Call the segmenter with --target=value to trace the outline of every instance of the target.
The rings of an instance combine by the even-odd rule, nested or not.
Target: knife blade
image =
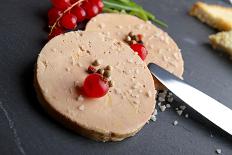
[[[195,110],[201,114],[210,121],[231,135],[232,135],[232,123],[230,120],[232,117],[232,110],[214,99],[202,92],[191,86],[175,76],[164,69],[155,64],[151,63],[148,66],[148,67],[152,74],[154,76],[165,86],[183,101]]]

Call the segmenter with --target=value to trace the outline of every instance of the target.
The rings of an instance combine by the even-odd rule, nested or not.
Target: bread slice
[[[212,27],[222,31],[227,31],[232,30],[232,8],[230,7],[225,7],[217,5],[210,5],[202,2],[198,2],[194,4],[189,13],[190,13],[191,16],[195,16],[196,17],[204,23],[205,23]]]
[[[213,47],[213,48],[225,51],[226,52],[231,56],[232,56],[232,31],[228,31],[226,32],[220,32],[216,34],[212,35],[209,36],[210,41]]]

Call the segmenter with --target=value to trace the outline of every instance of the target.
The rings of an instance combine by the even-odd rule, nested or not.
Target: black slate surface
[[[9,0],[1,3],[0,8],[0,97],[0,155],[15,154],[31,154],[35,155],[46,154],[150,154],[162,154],[166,155],[177,154],[193,154],[202,155],[215,154],[215,149],[218,148],[222,149],[222,154],[228,155],[232,154],[232,146],[231,137],[215,127],[210,123],[195,112],[188,108],[187,112],[190,113],[190,118],[186,119],[177,115],[173,108],[163,113],[159,113],[158,120],[147,125],[134,137],[121,142],[109,143],[101,143],[86,139],[68,130],[53,120],[43,111],[38,102],[32,85],[33,71],[33,66],[40,49],[45,45],[45,41],[47,34],[44,29],[46,25],[46,14],[50,4],[48,0],[33,1],[33,0]],[[208,35],[217,32],[193,18],[187,15],[187,11],[195,1],[191,0],[136,0],[147,9],[156,14],[158,18],[163,19],[168,23],[169,28],[165,29],[174,39],[182,50],[183,57],[185,61],[185,70],[184,77],[188,83],[205,92],[229,107],[232,108],[232,100],[231,96],[232,90],[232,63],[226,56],[212,50],[208,43]],[[209,3],[217,3],[230,6],[225,1],[215,0],[208,0]],[[172,126],[173,120],[179,120],[179,126]],[[178,100],[175,105],[181,104]],[[227,118],[229,123],[232,118]]]

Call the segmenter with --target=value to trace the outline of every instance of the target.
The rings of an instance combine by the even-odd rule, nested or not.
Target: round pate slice
[[[119,40],[124,41],[129,32],[133,32],[135,34],[143,34],[143,42],[148,52],[148,54],[145,60],[147,64],[151,62],[155,63],[177,76],[181,78],[183,74],[184,70],[184,64],[180,50],[176,44],[168,34],[155,26],[150,22],[146,22],[134,16],[124,14],[108,13],[100,14],[89,21],[86,27],[86,31],[99,31],[104,33],[114,38]],[[161,89],[165,88],[154,78],[156,89]]]
[[[120,141],[137,133],[145,124],[150,118],[153,112],[155,105],[155,93],[153,79],[145,63],[126,45],[122,42],[112,39],[98,32],[71,32],[58,36],[48,42],[39,55],[37,62],[35,76],[35,85],[39,100],[45,109],[56,119],[68,127],[74,130],[80,134],[89,138],[101,141]],[[109,65],[113,68],[110,77],[114,84],[109,90],[107,94],[100,98],[86,98],[80,90],[86,77],[91,74],[85,72],[95,59],[99,61],[102,68]]]

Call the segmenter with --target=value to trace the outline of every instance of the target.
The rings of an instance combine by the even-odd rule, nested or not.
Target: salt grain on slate
[[[173,102],[173,97],[170,97],[166,100],[170,103]]]
[[[166,109],[166,106],[165,105],[161,105],[163,106],[160,106],[160,109],[163,113]]]
[[[171,108],[171,105],[170,104],[166,104],[167,109],[168,108]]]
[[[182,110],[185,110],[186,108],[186,106],[182,105],[178,107]]]
[[[163,102],[165,101],[165,99],[161,97],[158,97],[158,101]]]
[[[157,116],[152,115],[150,119],[155,122],[157,120],[156,117]]]
[[[165,98],[166,96],[166,94],[164,93],[159,93],[158,96],[162,98]]]
[[[177,110],[177,113],[180,117],[182,115],[183,111],[181,110]]]
[[[164,90],[163,93],[167,94],[168,92],[168,90]]]
[[[178,122],[176,119],[173,123],[174,127],[175,126],[179,123]]]
[[[153,115],[157,116],[156,115],[158,114],[157,109],[155,109]]]
[[[216,149],[216,153],[219,154],[221,154],[222,150],[220,149]]]

